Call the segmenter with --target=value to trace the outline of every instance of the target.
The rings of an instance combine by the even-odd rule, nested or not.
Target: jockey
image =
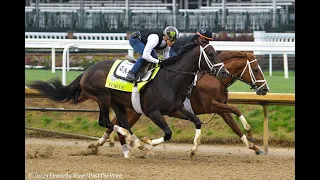
[[[175,56],[180,54],[184,52],[184,50],[183,46],[191,42],[196,39],[209,41],[213,40],[213,34],[211,30],[207,28],[202,28],[198,30],[196,34],[192,35],[179,37],[176,42],[171,47],[169,53],[169,57]],[[168,60],[170,59],[162,61],[160,65],[162,66],[166,66],[174,63],[176,59],[174,59]]]
[[[179,32],[176,28],[172,26],[169,26],[165,28],[163,32],[154,30],[144,29],[143,30],[132,33],[129,39],[129,42],[133,49],[140,54],[141,54],[141,57],[137,59],[137,60],[132,68],[128,73],[127,77],[126,78],[131,81],[133,81],[137,80],[137,79],[136,75],[147,60],[149,62],[161,64],[161,61],[159,60],[155,50],[163,50],[164,52],[164,59],[167,59],[169,56],[169,52],[172,45],[176,42],[176,38],[179,36]]]
[[[198,30],[196,34],[188,36],[185,36],[178,38],[177,42],[171,47],[169,54],[170,58],[172,56],[174,56],[179,52],[180,48],[193,40],[193,39],[198,38],[203,39],[208,41],[212,41],[213,39],[213,34],[211,30],[207,28],[202,28]]]

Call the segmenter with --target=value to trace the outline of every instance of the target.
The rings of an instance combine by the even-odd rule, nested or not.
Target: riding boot
[[[136,76],[134,72],[130,70],[127,75],[126,78],[127,79],[130,81],[136,81],[136,79],[137,81]]]

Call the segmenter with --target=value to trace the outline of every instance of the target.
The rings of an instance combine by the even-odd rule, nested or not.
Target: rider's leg
[[[139,57],[132,68],[129,72],[127,76],[128,79],[131,80],[136,80],[136,76],[137,72],[141,69],[142,66],[145,61],[142,57]],[[134,51],[138,53],[142,56],[145,46],[138,38],[133,38],[135,37],[130,36],[129,41],[130,45],[133,47]]]

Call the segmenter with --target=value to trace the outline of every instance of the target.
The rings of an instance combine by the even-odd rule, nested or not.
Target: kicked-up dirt
[[[190,158],[188,151],[192,148],[193,144],[184,144],[164,143],[153,148],[154,155],[148,154],[144,151],[139,150],[135,147],[131,149],[131,157],[128,159],[123,158],[121,146],[117,140],[114,147],[110,147],[107,142],[96,150],[88,149],[87,147],[93,140],[69,139],[39,138],[26,138],[25,143],[25,179],[86,179],[130,179],[139,180],[143,179],[158,180],[171,180],[181,179],[185,180],[204,179],[229,180],[246,180],[250,179],[259,180],[295,180],[295,148],[274,148],[269,146],[267,155],[255,155],[254,151],[246,148],[245,146],[200,145],[197,153],[194,158]]]

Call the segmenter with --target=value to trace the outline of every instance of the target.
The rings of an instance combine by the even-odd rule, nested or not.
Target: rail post
[[[264,115],[264,124],[263,139],[263,145],[265,154],[268,154],[268,130],[269,132],[268,127],[268,110],[267,105],[263,105]]]
[[[63,54],[62,72],[62,84],[65,85],[66,85],[66,67],[67,59],[66,55],[67,57],[67,53],[69,50],[69,48],[78,48],[79,46],[78,44],[72,43],[73,44],[69,44],[64,47]]]

